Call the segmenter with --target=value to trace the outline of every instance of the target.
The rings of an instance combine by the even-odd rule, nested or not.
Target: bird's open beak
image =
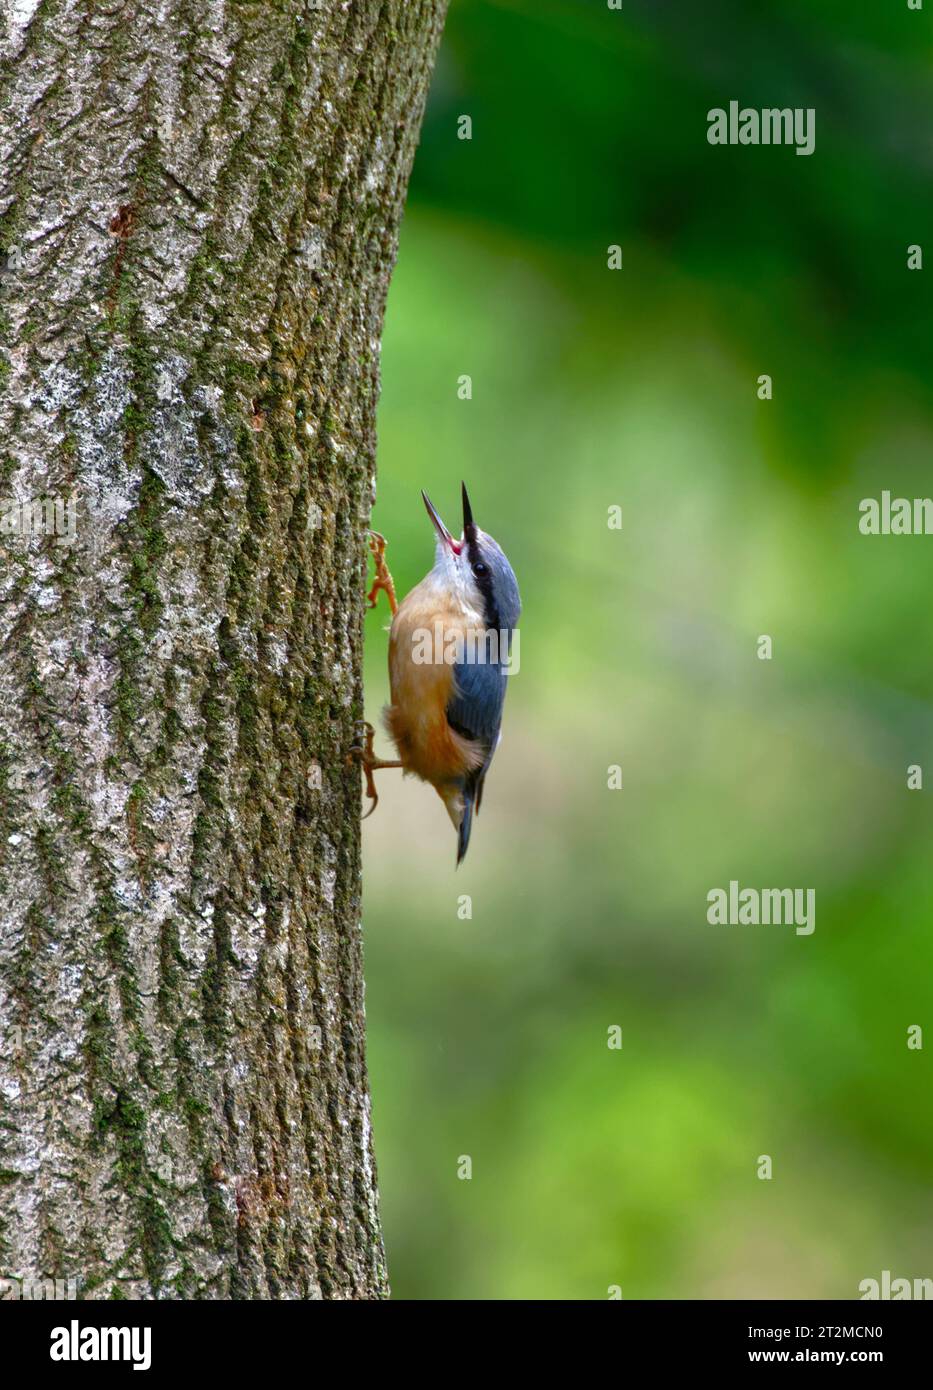
[[[465,483],[462,483],[463,525],[463,534],[465,539],[469,541],[475,538],[476,528],[473,518],[472,509]]]
[[[462,542],[454,539],[444,524],[432,503],[424,491],[421,492],[429,516],[439,536],[451,549],[455,554],[460,555],[462,548]]]

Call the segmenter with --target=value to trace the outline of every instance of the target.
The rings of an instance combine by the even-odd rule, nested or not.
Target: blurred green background
[[[468,480],[478,521],[507,549],[523,589],[521,671],[509,685],[504,734],[465,866],[454,873],[455,836],[432,789],[384,772],[379,810],[365,825],[367,1004],[375,1134],[391,1280],[396,1298],[603,1299],[614,1284],[629,1298],[856,1297],[862,1278],[931,1276],[933,1120],[928,1052],[907,1050],[907,1027],[932,1019],[933,537],[863,537],[857,504],[865,497],[933,495],[930,274],[906,269],[909,244],[933,256],[931,11],[817,0],[764,5],[585,0],[453,0],[411,189],[384,337],[378,508],[400,593],[431,567],[434,540],[418,494],[423,486],[457,530],[459,479]],[[816,108],[816,151],[707,145],[707,110],[729,103]],[[733,879],[745,886],[815,888],[816,930],[707,924],[707,892]],[[375,721],[387,696],[385,607],[367,618],[367,713]],[[923,766],[925,790],[907,790],[907,765]],[[774,400],[757,399],[759,374],[773,376]],[[456,138],[459,115],[473,117],[473,141]],[[773,1158],[773,1180],[756,1177],[759,1154]],[[772,636],[773,660],[758,660],[757,637]],[[607,789],[609,765],[622,766],[623,790]],[[458,1156],[472,1156],[472,1181],[457,1179]],[[473,377],[473,400],[457,399],[460,375]],[[609,245],[622,246],[623,269],[607,269]],[[609,1026],[622,1027],[622,1050],[607,1048]],[[472,920],[457,917],[461,894],[472,896]],[[611,505],[622,507],[622,530],[607,527]]]

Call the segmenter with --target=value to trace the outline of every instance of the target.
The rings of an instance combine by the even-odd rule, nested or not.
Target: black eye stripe
[[[491,569],[482,558],[479,546],[474,540],[469,539],[467,545],[467,557],[471,565],[482,564],[486,570],[478,575],[474,574],[475,581],[484,599],[484,615],[487,626],[491,629],[498,630],[500,626],[499,616],[493,593],[493,585]]]

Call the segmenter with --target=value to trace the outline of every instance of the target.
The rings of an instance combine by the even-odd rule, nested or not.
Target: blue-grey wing
[[[454,692],[447,706],[447,718],[452,728],[466,738],[481,745],[485,754],[483,763],[472,776],[471,781],[476,791],[477,807],[481,798],[483,781],[499,739],[507,678],[505,667],[495,662],[465,662],[454,664]]]

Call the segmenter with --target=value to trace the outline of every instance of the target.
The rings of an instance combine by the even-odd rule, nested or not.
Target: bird
[[[367,722],[353,751],[364,769],[370,815],[379,801],[372,772],[384,768],[400,768],[435,787],[457,833],[457,866],[461,864],[469,847],[474,814],[480,810],[485,780],[499,741],[513,639],[521,611],[518,582],[500,544],[476,525],[466,485],[462,484],[463,529],[459,540],[450,533],[425,491],[421,494],[436,535],[434,566],[400,603],[396,601],[395,586],[385,561],[386,540],[378,532],[370,532],[370,548],[375,560],[376,577],[367,601],[375,608],[379,591],[386,592],[393,616],[389,640],[390,703],[383,712],[383,720],[399,757],[383,761],[374,754],[374,730]]]

